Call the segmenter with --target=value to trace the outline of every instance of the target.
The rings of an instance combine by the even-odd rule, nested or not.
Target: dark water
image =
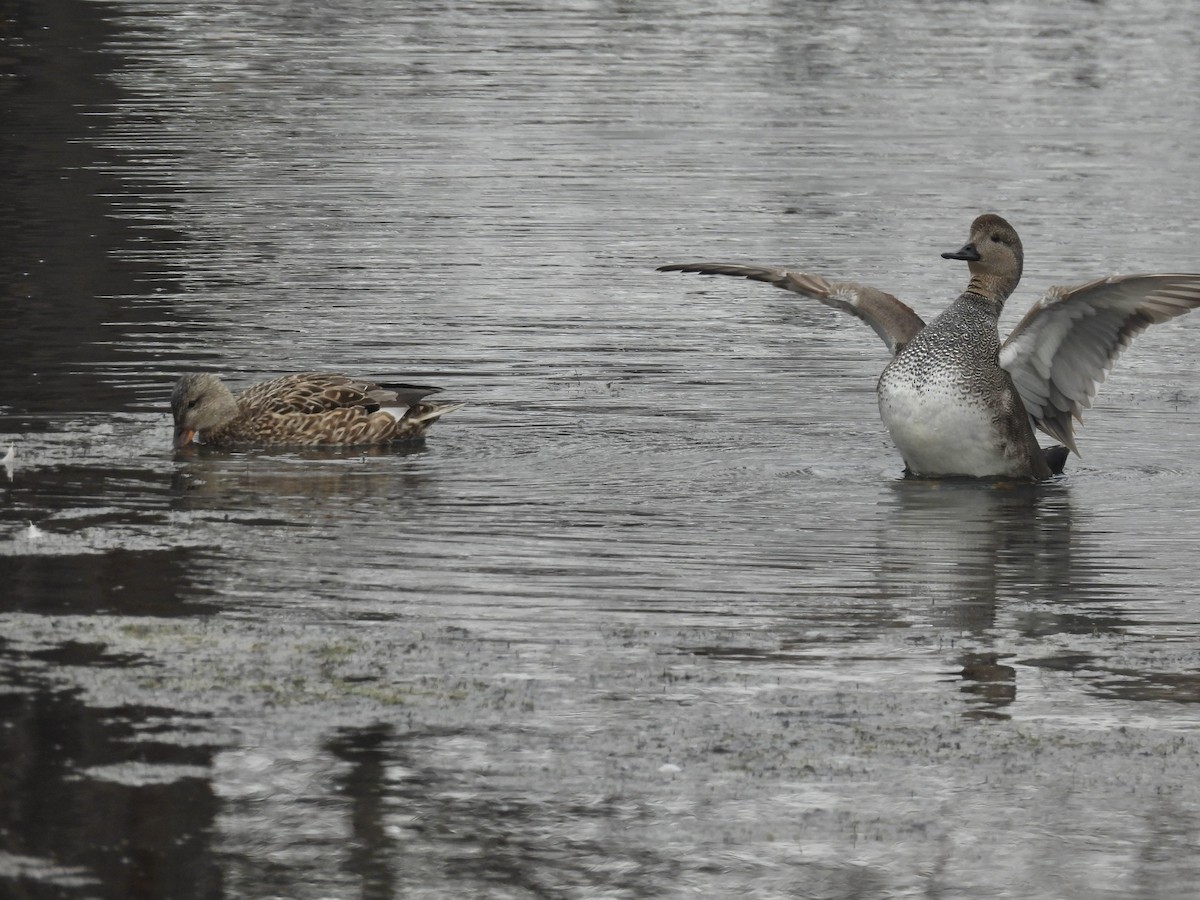
[[[1101,392],[1065,480],[1038,487],[904,482],[872,396],[886,352],[861,324],[762,285],[655,274],[657,263],[702,258],[778,262],[885,287],[929,315],[960,290],[965,272],[940,258],[984,209],[1008,216],[1026,240],[1026,282],[1005,317],[1011,325],[1043,288],[1116,271],[1199,271],[1195,123],[1200,120],[1200,12],[1190,4],[993,3],[511,4],[0,0],[4,192],[0,196],[0,453],[15,445],[0,520],[0,897],[771,897],[1179,898],[1200,877],[1200,607],[1194,575],[1200,502],[1195,322],[1184,320],[1140,337]],[[389,453],[171,454],[166,398],[180,371],[221,371],[235,384],[313,367],[440,384],[464,408],[435,426],[425,447]]]

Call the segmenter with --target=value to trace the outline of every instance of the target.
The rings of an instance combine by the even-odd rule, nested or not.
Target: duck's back
[[[435,419],[436,406],[419,404],[419,399],[439,389],[432,387],[405,385],[383,385],[335,374],[319,373],[300,373],[253,385],[237,397],[238,413],[236,418],[205,434],[206,442],[221,446],[266,445],[314,446],[323,445],[371,445],[420,436]]]

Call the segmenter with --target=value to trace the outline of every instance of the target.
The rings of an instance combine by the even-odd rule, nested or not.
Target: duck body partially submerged
[[[181,376],[170,399],[175,426],[175,448],[183,448],[194,442],[221,448],[256,446],[335,446],[376,445],[422,438],[429,425],[459,405],[439,405],[424,401],[441,388],[403,384],[382,384],[329,373],[298,373],[255,384],[235,397],[217,376],[207,373],[193,373]]]

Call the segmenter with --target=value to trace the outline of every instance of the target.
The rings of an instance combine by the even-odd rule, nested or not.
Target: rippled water
[[[14,0],[1,4],[4,144],[0,445],[16,454],[0,508],[0,827],[0,895],[19,897],[1186,897],[1200,872],[1200,608],[1193,575],[1200,491],[1193,320],[1142,336],[1102,390],[1065,479],[1037,487],[904,481],[872,396],[887,353],[862,324],[760,284],[654,273],[656,264],[700,258],[777,262],[889,289],[929,316],[962,289],[962,265],[940,260],[984,209],[1008,216],[1026,240],[1026,281],[1005,316],[1009,327],[1043,288],[1117,271],[1200,271],[1194,126],[1200,112],[1200,12],[1182,1],[1138,5],[998,3],[503,4]],[[424,447],[384,452],[171,454],[166,398],[180,371],[220,371],[238,386],[288,370],[325,369],[434,383],[467,406],[436,425]]]

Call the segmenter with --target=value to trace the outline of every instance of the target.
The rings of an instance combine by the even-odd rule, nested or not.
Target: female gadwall
[[[1030,310],[1001,345],[997,329],[1000,311],[1022,276],[1023,247],[1013,227],[1001,217],[988,214],[974,220],[967,245],[942,257],[967,261],[971,278],[965,292],[927,326],[913,310],[890,294],[859,284],[830,282],[819,276],[770,267],[717,263],[671,264],[658,270],[738,276],[774,284],[854,315],[872,327],[894,355],[876,385],[881,416],[902,456],[909,474],[930,477],[962,476],[1043,478],[1061,472],[1068,450],[1076,452],[1072,419],[1079,420],[1120,353],[1147,327],[1200,307],[1200,273],[1111,276],[1072,287],[1052,287]],[[1066,446],[1041,449],[1034,436],[1036,426]]]
[[[441,388],[400,384],[378,384],[334,374],[306,373],[290,375],[254,385],[235,397],[216,375],[195,372],[181,377],[170,398],[175,426],[175,448],[182,448],[194,441],[219,447],[263,445],[371,445],[419,438],[434,421],[460,406],[439,406],[419,401]]]

